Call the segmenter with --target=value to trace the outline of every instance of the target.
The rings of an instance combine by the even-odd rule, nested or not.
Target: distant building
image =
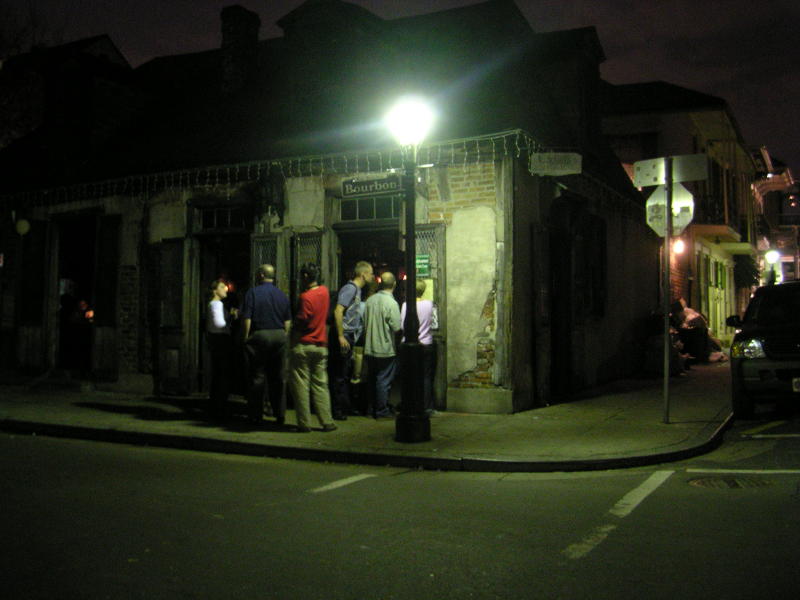
[[[732,112],[723,99],[664,82],[652,82],[626,85],[604,84],[602,91],[603,131],[622,162],[631,166],[636,161],[659,157],[702,153],[708,157],[708,180],[682,184],[693,194],[695,203],[693,221],[681,236],[686,248],[683,254],[673,254],[671,287],[674,298],[684,297],[690,305],[706,315],[715,334],[724,338],[733,335],[724,323],[727,316],[743,310],[750,293],[749,285],[737,288],[734,268],[737,260],[749,261],[758,255],[760,209],[753,194],[753,184],[757,177],[757,170],[750,151],[743,140]]]
[[[776,266],[777,270],[777,281],[794,280],[800,278],[800,249],[798,235],[800,227],[800,190],[788,166],[773,158],[765,147],[761,147],[758,152],[753,153],[754,161],[757,165],[758,177],[753,186],[754,193],[761,217],[760,224],[762,239],[760,250],[764,252],[771,249],[777,250],[780,254],[780,259]],[[762,263],[763,272],[767,273],[771,270],[771,266]]]
[[[254,266],[269,261],[277,266],[278,284],[295,297],[297,268],[307,260],[318,262],[331,289],[344,283],[357,259],[403,274],[400,190],[395,176],[403,157],[379,122],[394,98],[411,90],[429,96],[439,111],[438,125],[420,149],[417,195],[417,263],[440,309],[438,403],[442,409],[481,412],[513,412],[568,398],[574,391],[635,372],[644,336],[642,322],[658,304],[658,239],[645,225],[643,200],[604,141],[597,101],[603,52],[593,28],[536,35],[511,0],[493,0],[468,7],[386,21],[355,5],[337,0],[308,1],[281,19],[282,37],[258,41],[259,17],[238,6],[222,10],[222,48],[204,52],[156,58],[136,69],[128,79],[147,104],[132,120],[120,119],[104,142],[60,155],[44,180],[24,165],[35,164],[46,148],[34,143],[0,152],[4,210],[32,223],[28,234],[4,233],[3,244],[14,249],[14,280],[8,279],[4,336],[15,340],[10,353],[21,368],[42,370],[65,365],[59,347],[59,290],[77,277],[85,283],[94,312],[90,366],[95,378],[113,380],[117,389],[146,386],[158,393],[196,393],[208,386],[200,324],[209,281],[222,276],[233,284],[233,300],[251,284]]]

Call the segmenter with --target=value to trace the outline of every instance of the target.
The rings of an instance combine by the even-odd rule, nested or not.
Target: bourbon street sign
[[[397,175],[392,175],[384,178],[365,180],[350,180],[342,182],[342,198],[350,198],[366,196],[372,196],[384,194],[397,194],[402,191],[401,178]]]
[[[530,157],[530,170],[532,174],[544,176],[562,176],[582,173],[582,155],[575,153],[564,153],[548,152],[546,153],[533,153]]]

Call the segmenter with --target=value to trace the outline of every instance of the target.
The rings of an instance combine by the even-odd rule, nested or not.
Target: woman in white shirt
[[[418,336],[419,343],[422,347],[423,366],[423,398],[425,411],[430,417],[439,414],[435,409],[434,379],[436,368],[437,352],[433,332],[439,328],[438,321],[438,310],[436,306],[431,300],[421,298],[426,290],[426,283],[424,279],[416,279],[416,300],[417,314],[419,323]],[[405,324],[405,319],[407,307],[405,301],[401,308],[401,324]]]
[[[206,336],[210,353],[211,362],[209,410],[212,416],[218,418],[224,417],[226,412],[226,405],[229,393],[229,378],[231,365],[232,345],[232,340],[230,327],[223,301],[227,297],[228,287],[224,280],[216,280],[210,286],[211,296],[206,313]]]

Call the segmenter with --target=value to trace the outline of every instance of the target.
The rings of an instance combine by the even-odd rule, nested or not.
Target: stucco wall
[[[475,369],[477,364],[477,346],[480,339],[494,336],[493,327],[484,310],[488,298],[491,303],[495,280],[495,237],[496,214],[493,208],[486,206],[459,209],[452,214],[452,221],[446,232],[447,256],[446,260],[447,278],[448,355],[447,360],[448,379],[452,380],[467,371]]]
[[[322,180],[318,177],[305,177],[301,178],[291,178],[286,180],[286,201],[287,207],[284,224],[286,227],[305,228],[311,226],[321,228],[325,226],[325,214],[324,207],[325,191]]]
[[[179,193],[167,192],[162,194],[151,202],[149,209],[149,217],[148,230],[150,243],[157,243],[165,239],[184,237],[188,231],[186,222],[187,212],[184,198]]]

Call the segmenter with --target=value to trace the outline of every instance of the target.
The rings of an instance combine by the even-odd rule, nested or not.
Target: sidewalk
[[[670,379],[670,424],[663,424],[664,405],[661,379],[623,380],[592,391],[570,402],[509,415],[481,415],[445,412],[431,419],[432,441],[412,444],[394,442],[394,420],[378,421],[364,417],[351,417],[334,432],[303,434],[294,432],[294,412],[288,411],[285,428],[277,429],[268,419],[264,427],[256,430],[242,419],[219,423],[206,420],[198,398],[160,398],[91,391],[44,390],[45,384],[29,389],[22,385],[0,385],[0,431],[250,455],[445,470],[512,472],[572,471],[619,468],[679,460],[710,451],[721,442],[724,429],[730,421],[729,367],[725,364],[698,365],[683,376]]]

